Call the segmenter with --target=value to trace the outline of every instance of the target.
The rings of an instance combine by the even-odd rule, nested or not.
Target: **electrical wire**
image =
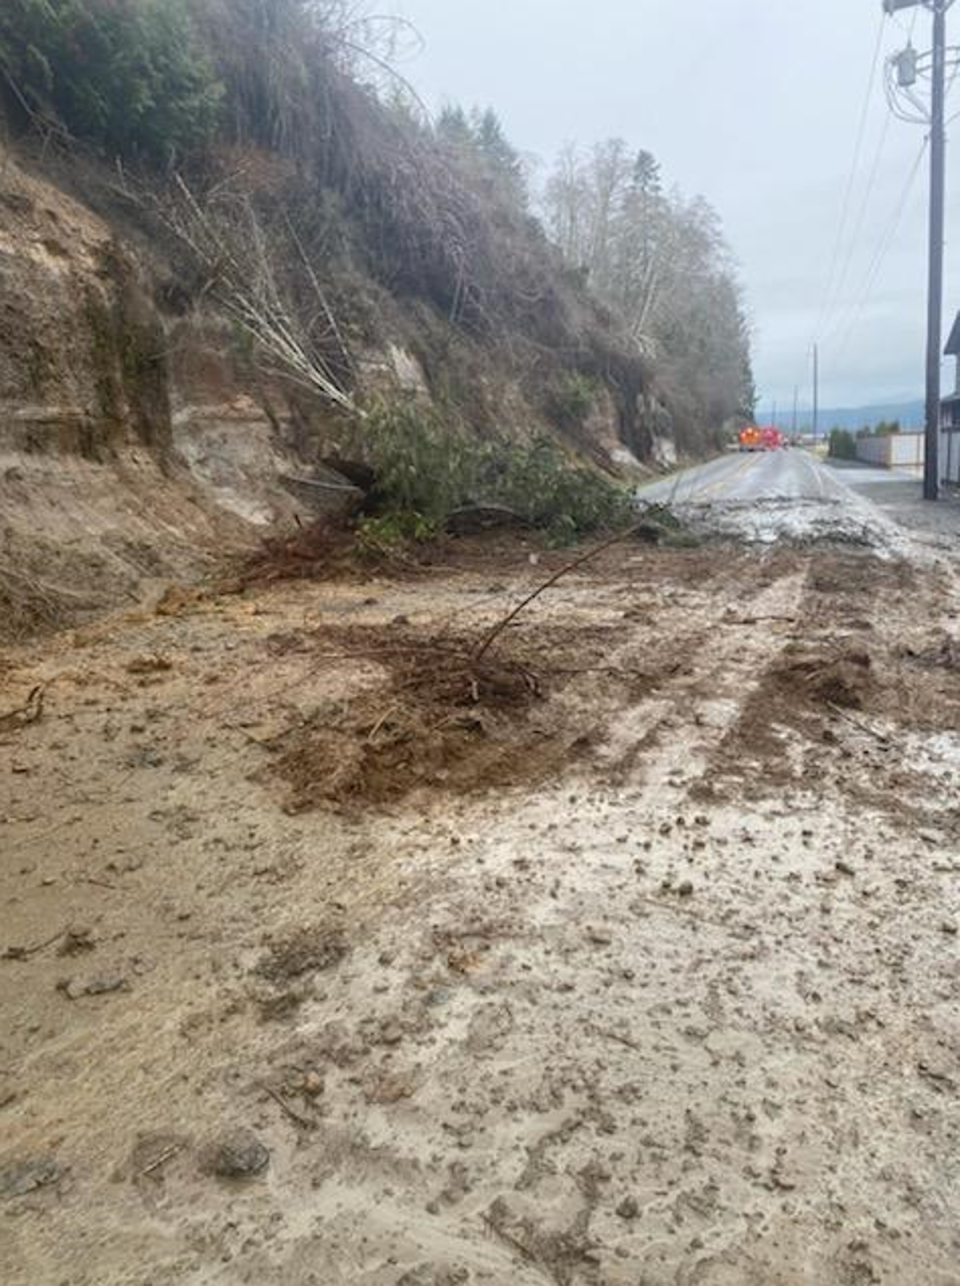
[[[925,138],[909,173],[892,218],[882,235],[876,251],[866,273],[863,284],[856,301],[848,311],[848,317],[840,320],[833,332],[840,337],[832,352],[832,360],[837,363],[843,357],[856,330],[864,309],[869,301],[875,282],[894,243],[911,196],[930,140]],[[845,329],[841,329],[846,322]]]
[[[880,63],[885,25],[885,15],[881,14],[865,96],[859,119],[852,164],[846,184],[840,219],[815,337],[822,333],[834,303],[835,295],[834,289],[844,245],[846,231],[865,141],[870,109]]]
[[[834,305],[841,308],[845,288],[847,284],[855,255],[870,207],[871,201],[879,175],[892,120],[890,113],[886,113],[863,196],[848,244],[842,270],[839,276],[834,294]]]

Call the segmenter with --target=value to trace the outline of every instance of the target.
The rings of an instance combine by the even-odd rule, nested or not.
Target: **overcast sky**
[[[702,193],[718,208],[741,271],[755,332],[756,371],[764,406],[791,404],[796,383],[809,401],[809,352],[822,312],[881,16],[881,0],[622,0],[563,3],[556,0],[395,0],[394,8],[415,22],[426,48],[405,69],[431,108],[448,101],[495,106],[516,146],[549,161],[563,143],[619,136],[658,155],[666,177],[690,195]],[[879,76],[870,103],[866,137],[837,278],[842,279],[842,296],[821,327],[824,405],[840,406],[913,398],[922,392],[925,314],[927,168],[919,168],[895,238],[889,236],[925,135],[921,127],[890,121]],[[960,304],[960,214],[953,185],[948,198],[947,325]],[[919,9],[885,21],[884,54],[902,46],[914,21],[918,46],[929,46],[930,14]],[[865,285],[882,244],[890,246],[868,292]],[[879,154],[875,183],[868,194],[868,177]],[[953,21],[960,42],[960,9]]]

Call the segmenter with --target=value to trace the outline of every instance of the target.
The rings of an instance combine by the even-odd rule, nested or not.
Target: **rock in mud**
[[[627,1197],[619,1203],[616,1209],[617,1215],[624,1220],[631,1221],[638,1219],[641,1213],[639,1205],[637,1201],[634,1197]]]
[[[95,950],[96,940],[93,928],[83,925],[74,925],[69,927],[59,948],[58,954],[65,957],[83,954]]]
[[[612,945],[614,940],[612,932],[605,928],[593,926],[587,929],[587,938],[590,943],[596,946],[608,946]]]
[[[0,1167],[0,1200],[9,1200],[52,1185],[58,1181],[63,1173],[63,1169],[54,1156],[41,1156],[13,1161]]]
[[[76,1000],[88,996],[92,997],[111,994],[129,989],[129,983],[123,975],[104,975],[87,979],[75,978],[64,979],[57,983],[57,988],[70,1000]]]
[[[253,1132],[245,1127],[234,1127],[223,1131],[212,1139],[204,1150],[202,1158],[202,1169],[206,1173],[220,1178],[238,1180],[254,1178],[262,1173],[269,1165],[270,1153]]]
[[[365,1088],[365,1094],[368,1102],[386,1106],[394,1105],[414,1097],[420,1087],[423,1078],[417,1069],[407,1071],[387,1072],[377,1072],[372,1075]]]

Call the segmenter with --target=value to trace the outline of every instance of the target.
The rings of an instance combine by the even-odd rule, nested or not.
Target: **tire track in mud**
[[[432,1015],[429,1062],[406,1050],[395,1058],[417,1085],[404,1111],[378,1119],[372,1133],[381,1147],[422,1167],[416,1179],[377,1210],[380,1255],[389,1250],[409,1274],[392,1277],[373,1247],[350,1280],[364,1283],[502,1281],[618,1286],[686,1282],[725,1286],[803,1279],[819,1286],[906,1280],[903,1253],[876,1238],[876,1211],[929,1237],[932,1218],[942,1222],[918,1269],[932,1280],[949,1261],[941,1209],[898,1199],[894,1174],[904,1132],[882,1138],[882,1164],[862,1153],[861,1134],[903,1117],[914,1087],[872,1082],[868,1070],[923,1047],[907,1018],[886,1036],[899,1009],[896,927],[882,944],[891,961],[871,983],[872,948],[838,864],[869,859],[858,819],[797,817],[789,805],[758,810],[740,797],[691,819],[687,787],[702,775],[784,649],[783,619],[802,612],[810,584],[807,569],[796,568],[750,595],[751,627],[728,622],[730,604],[700,603],[708,628],[685,636],[696,663],[635,707],[610,744],[610,759],[654,733],[612,791],[602,772],[528,800],[486,802],[457,814],[463,860],[418,905],[412,940],[401,932],[388,944],[391,983],[419,991]],[[376,1013],[378,1000],[356,974],[339,1014]],[[345,1208],[330,1214],[342,1242],[356,1244],[362,1227]],[[928,1171],[915,1184],[931,1194],[937,1187]],[[356,1206],[371,1191],[361,1185],[347,1205]],[[848,939],[861,944],[843,960]]]
[[[617,780],[626,785],[635,777],[651,793],[705,775],[717,750],[740,719],[744,708],[785,646],[784,627],[798,621],[807,588],[810,569],[802,567],[777,576],[770,585],[757,585],[750,596],[727,601],[719,613],[712,603],[713,618],[696,631],[673,640],[674,673],[664,670],[662,683],[656,685],[650,698],[624,710],[612,730],[603,756]]]

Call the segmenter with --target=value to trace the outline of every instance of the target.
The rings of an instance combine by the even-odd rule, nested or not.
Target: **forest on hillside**
[[[690,200],[666,187],[656,158],[617,139],[562,151],[546,181],[536,186],[494,111],[447,107],[434,120],[394,69],[396,53],[409,33],[403,22],[367,16],[346,0],[5,0],[0,17],[0,81],[8,129],[99,158],[150,197],[153,215],[182,256],[184,281],[196,292],[210,289],[252,344],[301,386],[348,416],[364,416],[356,357],[386,307],[415,312],[435,408],[474,429],[509,433],[527,426],[497,423],[497,408],[475,394],[479,385],[463,353],[483,350],[537,389],[544,420],[590,456],[590,411],[599,385],[613,391],[624,442],[642,457],[665,435],[694,455],[718,443],[725,425],[753,411],[749,332],[736,274],[717,215],[702,198]]]

